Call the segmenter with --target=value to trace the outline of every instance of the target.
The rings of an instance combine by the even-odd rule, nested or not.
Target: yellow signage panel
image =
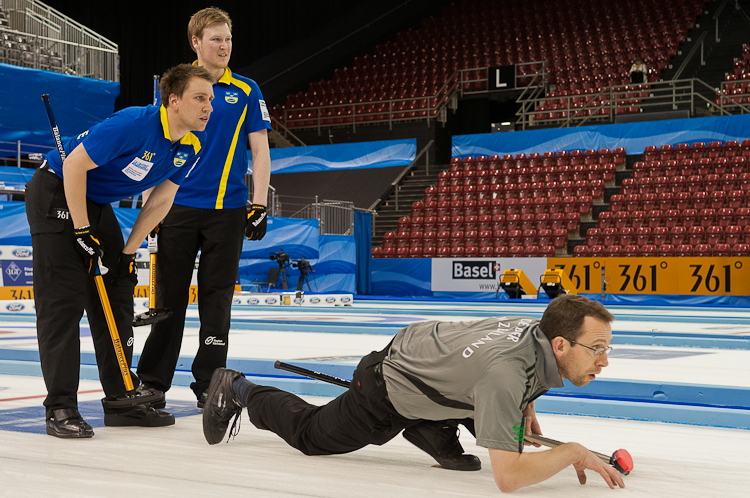
[[[599,258],[574,257],[570,258],[548,258],[548,268],[562,268],[579,293],[602,293],[602,277],[606,283],[606,292],[614,294],[658,294],[681,295],[750,295],[750,257],[647,257],[643,258],[623,257],[603,257]]]

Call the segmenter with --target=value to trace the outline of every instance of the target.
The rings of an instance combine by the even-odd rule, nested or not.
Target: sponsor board
[[[287,293],[272,294],[260,293],[247,295],[246,293],[235,297],[235,305],[238,299],[241,305],[260,306],[269,305],[278,306],[307,306],[318,307],[351,306],[353,303],[353,294],[347,294],[303,295],[297,296],[296,292],[289,292]]]
[[[29,314],[34,314],[35,310],[34,301],[32,300],[0,300],[0,313]]]
[[[2,256],[2,260],[26,260],[31,261],[33,254],[31,246],[20,246],[4,245],[0,245],[0,256]]]
[[[561,268],[576,287],[579,293],[602,293],[602,277],[606,282],[606,292],[614,294],[708,295],[730,295],[743,296],[750,295],[750,257],[641,257],[637,258],[625,257],[609,257],[597,258],[578,257],[574,258],[548,258],[549,268]]]
[[[0,262],[0,266],[2,269],[2,282],[4,286],[31,286],[33,283],[33,270],[32,261],[28,260],[18,260],[4,260]]]
[[[533,283],[538,283],[547,266],[547,258],[432,258],[431,289],[434,292],[496,292],[499,280],[504,270],[513,268],[522,270]]]
[[[34,298],[33,288],[30,286],[6,286],[4,287],[0,287],[0,300],[29,300]]]

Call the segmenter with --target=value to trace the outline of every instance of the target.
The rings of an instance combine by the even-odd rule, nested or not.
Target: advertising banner
[[[750,296],[750,257],[687,257],[595,258],[577,257],[575,258],[548,258],[549,268],[562,268],[580,293],[602,293],[602,278],[606,283],[606,294],[637,294],[703,296]]]
[[[496,292],[502,272],[508,269],[521,269],[533,283],[538,286],[541,276],[547,267],[547,258],[435,258],[432,259],[431,288],[432,292]]]

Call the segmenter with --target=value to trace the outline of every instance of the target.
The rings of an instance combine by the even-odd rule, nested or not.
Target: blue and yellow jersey
[[[248,166],[247,148],[248,134],[257,131],[271,128],[270,117],[258,85],[255,81],[232,73],[227,67],[224,74],[214,86],[213,112],[206,128],[206,143],[200,164],[188,174],[177,193],[174,203],[181,206],[209,209],[231,209],[245,206],[247,202],[248,189],[244,179]]]
[[[67,155],[82,143],[92,161],[99,167],[87,172],[87,198],[97,203],[104,204],[114,202],[142,192],[168,179],[177,185],[181,184],[187,173],[199,160],[205,140],[205,132],[190,132],[174,145],[170,138],[166,109],[162,106],[129,107],[117,112],[104,121],[65,143],[63,147]],[[47,163],[58,176],[63,177],[59,152],[55,149],[47,155]]]

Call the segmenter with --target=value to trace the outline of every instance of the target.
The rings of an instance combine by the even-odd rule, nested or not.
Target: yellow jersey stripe
[[[225,163],[219,187],[216,204],[216,209],[222,209],[224,198],[226,191],[227,183],[233,160],[240,131],[244,122],[247,109],[247,105],[245,105],[241,116],[237,124]]]
[[[191,132],[188,132],[180,141],[180,143],[188,145],[192,145],[194,150],[195,154],[199,153],[202,147],[198,138],[198,137]]]
[[[162,104],[160,107],[160,116],[161,122],[163,129],[164,135],[166,139],[171,140],[169,131],[169,127],[166,108]]]
[[[249,96],[251,92],[251,87],[244,82],[240,80],[233,78],[230,79],[232,85],[233,84],[243,90],[245,94]]]

